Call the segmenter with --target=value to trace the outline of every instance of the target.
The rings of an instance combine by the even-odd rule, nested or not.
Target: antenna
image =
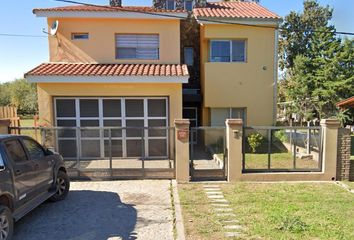
[[[42,32],[52,36],[56,36],[59,26],[59,22],[60,21],[56,20],[52,23],[49,33],[48,31],[47,33],[43,27]]]

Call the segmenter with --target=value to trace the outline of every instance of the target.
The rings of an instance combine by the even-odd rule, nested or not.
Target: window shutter
[[[159,59],[159,36],[155,34],[153,35],[142,35],[118,34],[116,40],[116,47],[118,48],[118,52],[117,57],[120,58],[126,58],[147,59]]]

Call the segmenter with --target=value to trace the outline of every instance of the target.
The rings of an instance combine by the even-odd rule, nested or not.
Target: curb
[[[173,192],[174,199],[173,199],[175,207],[175,218],[176,229],[177,233],[176,240],[185,240],[185,234],[183,221],[182,214],[179,197],[177,188],[177,184],[176,180],[172,180],[172,184]]]

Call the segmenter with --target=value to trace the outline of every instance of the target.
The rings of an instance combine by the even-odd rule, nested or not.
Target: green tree
[[[17,107],[19,115],[20,114],[34,114],[37,110],[38,108],[37,103],[37,99],[36,84],[32,83],[29,83],[27,80],[23,79],[18,79],[10,83],[11,105]]]

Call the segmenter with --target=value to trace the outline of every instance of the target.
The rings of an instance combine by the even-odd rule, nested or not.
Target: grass
[[[243,239],[345,239],[354,239],[354,195],[331,183],[239,183],[235,184],[220,184],[225,197],[229,201],[234,212],[241,225],[245,227]],[[188,185],[180,185],[179,189],[188,239],[223,239],[219,223],[215,218],[209,207],[201,185],[197,184],[192,184]]]
[[[186,240],[194,240],[209,239],[218,240],[223,239],[222,225],[218,221],[216,217],[212,212],[207,198],[201,184],[178,184],[178,188],[182,210],[182,214],[184,219],[184,223],[186,234]]]
[[[287,153],[272,153],[271,156],[271,168],[276,169],[288,169],[293,168],[293,158],[292,154],[289,152]],[[267,169],[268,167],[268,154],[255,154],[247,153],[245,157],[246,161],[246,169]],[[296,167],[299,168],[318,168],[318,162],[314,160],[308,160],[304,159],[296,158]]]
[[[354,181],[344,181],[345,184],[349,186],[350,189],[354,190]]]

